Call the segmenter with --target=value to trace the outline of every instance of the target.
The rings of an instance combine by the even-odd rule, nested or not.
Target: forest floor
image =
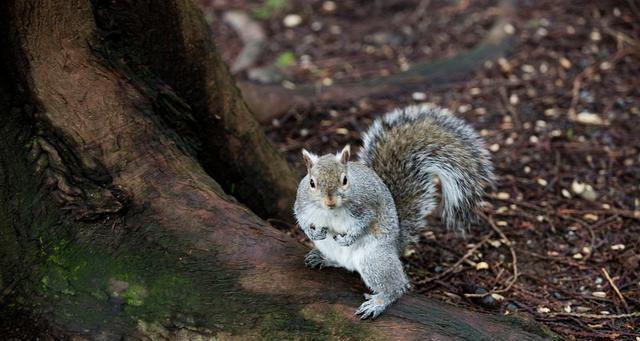
[[[640,60],[640,3],[636,1],[521,1],[507,29],[514,39],[511,51],[504,59],[486,63],[464,81],[437,87],[428,86],[412,88],[399,95],[378,97],[290,112],[264,126],[269,136],[303,172],[299,151],[303,147],[319,153],[334,152],[347,143],[358,146],[360,135],[372,120],[393,107],[429,101],[447,108],[469,121],[483,135],[492,154],[499,180],[497,189],[487,197],[486,218],[464,238],[447,231],[434,219],[415,246],[405,254],[406,268],[414,284],[414,292],[474,310],[505,314],[527,314],[568,339],[615,339],[640,340]],[[475,45],[485,36],[500,12],[495,1],[400,0],[386,1],[201,0],[221,53],[231,65],[243,45],[237,33],[220,18],[231,8],[248,13],[264,30],[265,46],[249,70],[236,73],[236,78],[279,82],[291,88],[300,83],[315,83],[326,86],[409,70],[415,64],[452,56]],[[307,242],[295,227],[279,226],[302,241]]]

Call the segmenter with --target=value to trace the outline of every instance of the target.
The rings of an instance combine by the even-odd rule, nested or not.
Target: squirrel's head
[[[328,209],[332,209],[339,208],[344,202],[350,188],[350,183],[348,177],[348,163],[350,155],[350,146],[347,145],[339,152],[335,154],[328,154],[320,157],[303,149],[302,153],[308,172],[308,184],[307,189],[311,198],[320,205]]]

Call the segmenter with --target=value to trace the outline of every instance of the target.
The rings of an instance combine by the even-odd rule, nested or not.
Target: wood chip
[[[623,244],[616,244],[611,246],[611,250],[618,251],[623,250],[625,249],[625,245]]]
[[[588,213],[583,216],[584,219],[592,221],[597,221],[599,219],[598,215],[593,214],[589,213]]]
[[[489,269],[489,266],[487,262],[480,262],[476,264],[475,269],[478,270],[482,270]]]
[[[538,312],[541,313],[545,314],[550,312],[551,310],[549,308],[542,306],[537,309]]]
[[[588,125],[606,125],[606,123],[603,118],[599,115],[594,113],[586,112],[581,112],[576,115],[575,120],[576,122]]]
[[[300,15],[294,14],[289,14],[283,19],[283,23],[285,26],[290,28],[295,27],[301,24],[302,22],[302,18]]]

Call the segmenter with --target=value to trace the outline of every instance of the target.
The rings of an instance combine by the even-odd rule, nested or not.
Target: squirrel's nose
[[[329,208],[334,208],[336,205],[336,201],[335,197],[325,197],[324,200],[324,204]]]

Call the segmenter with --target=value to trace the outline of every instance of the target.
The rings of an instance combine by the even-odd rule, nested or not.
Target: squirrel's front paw
[[[355,241],[355,239],[352,235],[346,234],[337,234],[333,236],[333,238],[339,246],[348,246],[352,245]]]
[[[311,240],[322,240],[326,238],[328,230],[328,227],[321,227],[319,228],[312,224],[312,225],[309,226],[308,233],[307,232],[308,236]]]

